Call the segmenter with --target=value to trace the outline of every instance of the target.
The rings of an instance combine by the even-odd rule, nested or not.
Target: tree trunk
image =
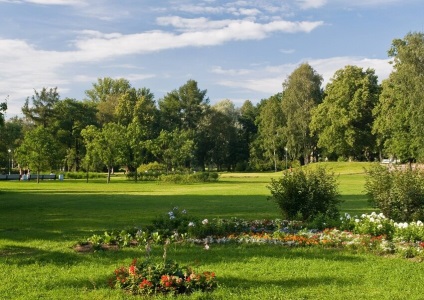
[[[107,183],[110,183],[111,169],[109,166],[108,168]]]

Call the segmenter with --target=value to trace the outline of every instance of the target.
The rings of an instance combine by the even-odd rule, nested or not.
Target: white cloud
[[[228,87],[240,90],[245,90],[258,93],[264,97],[268,97],[274,94],[282,91],[282,84],[287,78],[302,62],[297,64],[291,63],[277,66],[258,68],[250,70],[242,69],[243,73],[236,70],[229,70],[225,71],[219,67],[214,68],[217,70],[222,70],[222,72],[215,72],[221,76],[217,80],[217,84]],[[372,59],[357,57],[334,57],[323,59],[310,59],[305,61],[309,64],[316,70],[318,74],[322,75],[324,80],[323,85],[325,86],[334,75],[336,71],[343,68],[348,65],[354,65],[365,69],[370,68],[374,69],[378,77],[380,82],[388,77],[392,70],[391,66],[388,59]]]
[[[308,9],[315,8],[319,8],[325,5],[327,1],[328,0],[297,0],[297,2],[301,9]]]
[[[322,21],[310,22],[306,21],[302,22],[276,21],[263,24],[245,20],[227,20],[220,22],[207,20],[202,18],[192,19],[177,18],[158,19],[161,24],[172,24],[181,28],[187,28],[192,29],[194,24],[201,24],[201,29],[196,31],[192,30],[178,34],[170,33],[159,30],[141,33],[124,35],[118,33],[104,34],[100,32],[92,31],[85,31],[81,33],[86,35],[81,37],[74,42],[77,49],[72,55],[78,60],[98,60],[122,55],[139,54],[186,47],[199,47],[220,45],[227,42],[241,40],[258,40],[266,38],[270,34],[276,32],[294,33],[297,32],[309,32],[318,27],[324,24]]]
[[[76,5],[82,5],[86,3],[86,1],[82,0],[24,0],[19,2],[24,2],[36,4],[47,5],[67,5],[71,6]],[[17,2],[19,1],[14,1]]]

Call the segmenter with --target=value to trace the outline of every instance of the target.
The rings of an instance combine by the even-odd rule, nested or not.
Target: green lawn
[[[88,182],[75,180],[35,182],[0,182],[0,267],[2,278],[0,289],[0,299],[137,299],[119,291],[110,289],[107,285],[107,280],[118,266],[129,264],[133,258],[144,258],[144,250],[136,248],[85,254],[76,253],[72,248],[74,243],[98,232],[108,229],[120,229],[130,226],[145,226],[156,216],[165,213],[175,206],[188,210],[189,214],[204,218],[223,217],[237,217],[249,219],[276,218],[280,216],[275,204],[266,200],[269,192],[266,187],[272,177],[277,178],[282,173],[240,174],[222,174],[220,181],[216,183],[185,185],[161,184],[149,182],[130,183],[120,178],[113,178],[109,185],[103,180]],[[199,271],[208,270],[216,272],[221,287],[210,295],[196,294],[183,299],[423,299],[421,283],[424,265],[403,259],[379,257],[371,254],[357,253],[333,249],[309,248],[285,248],[278,246],[244,245],[212,245],[208,252],[199,246],[170,246],[167,256],[184,264],[195,265]],[[364,175],[356,172],[339,172],[339,182],[343,200],[342,211],[358,214],[371,211],[363,191]],[[153,250],[153,256],[160,260],[163,250],[157,246]]]

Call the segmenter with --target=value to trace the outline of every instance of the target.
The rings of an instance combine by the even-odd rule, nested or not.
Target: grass
[[[115,177],[109,186],[102,180],[94,180],[89,183],[77,180],[34,182],[0,182],[0,268],[3,276],[0,288],[0,299],[138,299],[116,290],[111,290],[106,284],[114,269],[122,265],[128,265],[133,258],[144,258],[144,250],[136,248],[86,254],[73,252],[72,245],[96,232],[108,229],[121,229],[132,225],[145,226],[156,216],[164,213],[174,206],[187,209],[191,215],[207,218],[220,217],[237,217],[249,219],[276,218],[280,216],[274,204],[266,200],[269,192],[266,186],[272,178],[279,177],[282,173],[247,173],[231,174],[223,174],[218,183],[184,185],[162,184],[149,182],[133,183]],[[284,248],[276,246],[246,245],[212,245],[208,252],[199,246],[177,245],[168,249],[168,257],[176,260],[182,264],[195,265],[199,271],[208,270],[216,272],[221,288],[209,295],[194,294],[183,299],[329,299],[422,299],[421,281],[424,265],[402,259],[380,257],[370,254],[319,248]],[[339,180],[343,203],[342,210],[358,214],[371,211],[363,191],[364,175],[356,172],[340,171]],[[160,259],[163,253],[158,245],[153,251],[154,258]]]

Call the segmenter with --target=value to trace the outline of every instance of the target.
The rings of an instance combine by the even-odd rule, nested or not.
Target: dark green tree
[[[324,150],[328,154],[334,154],[340,157],[361,160],[371,160],[371,155],[375,150],[375,138],[372,132],[373,117],[372,112],[377,102],[380,90],[374,70],[368,68],[365,72],[362,68],[355,66],[348,66],[337,71],[330,82],[326,87],[324,101],[314,110],[311,125],[312,132],[318,134],[318,147]]]
[[[22,106],[22,111],[25,117],[36,125],[40,125],[46,128],[50,126],[54,122],[55,116],[55,112],[54,108],[56,104],[60,101],[60,96],[57,90],[57,87],[48,89],[44,87],[40,92],[34,90],[34,95],[31,97],[32,103],[31,107],[29,103],[31,99],[28,97],[23,107]]]
[[[284,150],[284,146],[287,142],[283,133],[283,128],[286,123],[285,116],[283,112],[281,103],[282,99],[282,94],[280,93],[268,98],[262,105],[259,114],[256,119],[256,123],[258,127],[258,140],[257,138],[258,145],[263,152],[264,157],[270,162],[275,172],[278,170],[278,166],[281,160]]]
[[[198,124],[206,111],[209,104],[209,100],[206,96],[207,90],[199,90],[197,82],[193,80],[190,80],[178,89],[166,94],[164,98],[159,101],[159,107],[161,115],[161,124],[165,130],[171,131],[175,129],[186,130],[195,130]]]

